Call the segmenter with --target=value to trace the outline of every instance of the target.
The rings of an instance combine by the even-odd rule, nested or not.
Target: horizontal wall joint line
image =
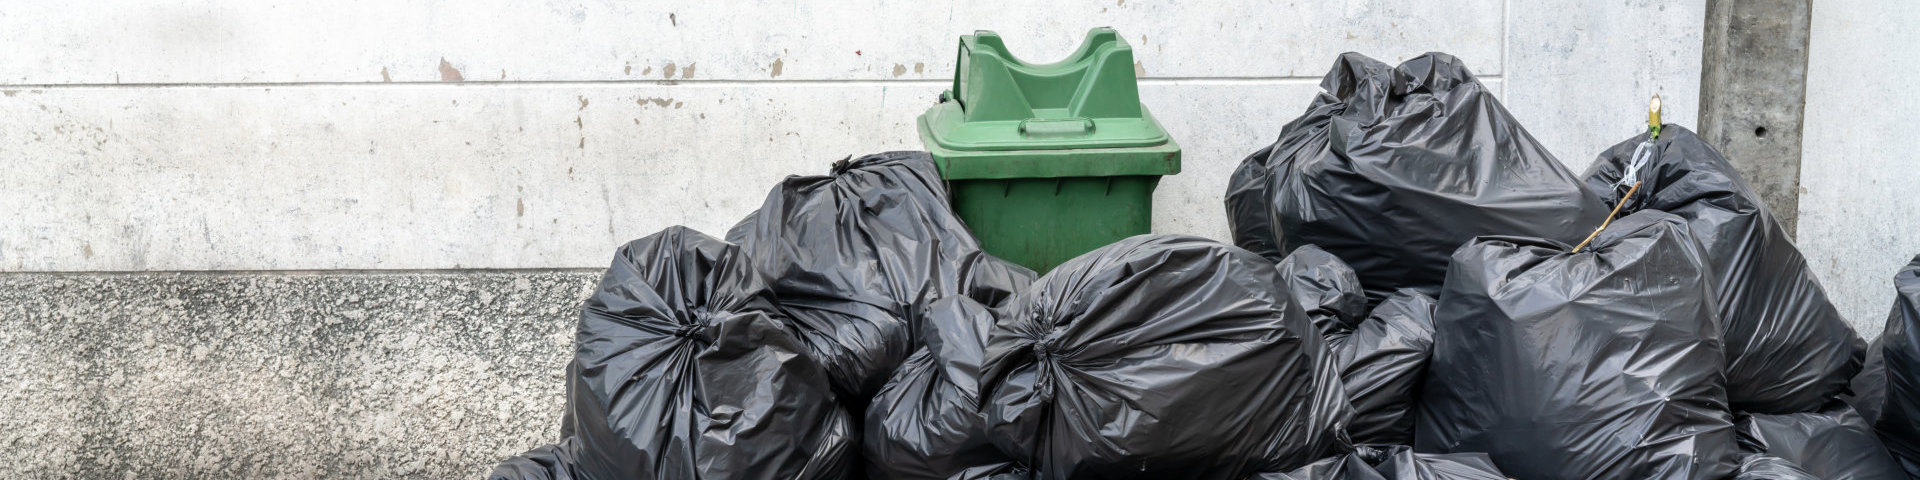
[[[683,80],[552,80],[516,81],[414,82],[246,82],[182,83],[123,83],[103,84],[81,83],[55,84],[0,84],[0,90],[120,89],[156,88],[160,89],[179,88],[210,89],[229,88],[423,88],[446,87],[474,88],[481,87],[596,87],[619,86],[704,87],[767,86],[938,86],[950,84],[948,79],[874,79],[760,80],[688,79]],[[1196,76],[1192,77],[1146,77],[1139,80],[1144,85],[1197,84],[1243,84],[1319,82],[1322,76],[1226,76],[1214,77]],[[1502,77],[1496,74],[1477,77],[1486,80],[1497,80]]]

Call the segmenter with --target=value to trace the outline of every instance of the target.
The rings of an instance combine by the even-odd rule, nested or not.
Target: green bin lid
[[[1037,176],[1116,175],[1164,175],[1178,172],[1178,146],[1140,102],[1131,47],[1112,28],[1092,29],[1077,51],[1066,59],[1052,64],[1029,64],[1010,55],[999,35],[985,30],[961,37],[953,86],[918,122],[922,138],[949,178],[999,178]],[[1014,157],[1044,158],[1050,165],[1007,169]],[[997,173],[982,172],[967,165],[968,159],[989,160]],[[1085,151],[1083,156],[1065,150]]]

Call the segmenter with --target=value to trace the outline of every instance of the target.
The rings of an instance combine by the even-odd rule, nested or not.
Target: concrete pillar
[[[1733,163],[1750,187],[1756,190],[1790,235],[1795,235],[1797,222],[1802,133],[1811,6],[1809,0],[1708,0],[1702,59],[1699,132]]]

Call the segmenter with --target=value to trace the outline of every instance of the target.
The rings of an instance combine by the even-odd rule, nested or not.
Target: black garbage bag
[[[576,355],[568,367],[568,404],[561,443],[503,463],[491,478],[670,479],[840,479],[852,472],[851,456],[856,446],[849,416],[837,404],[823,371],[804,354],[804,345],[782,326],[772,294],[737,247],[683,227],[673,227],[622,246],[597,289],[585,303],[575,341]]]
[[[1496,236],[1479,238],[1457,251],[1435,311],[1435,342],[1418,409],[1415,449],[1424,452],[1485,452],[1510,476],[1532,480],[1569,479],[1721,479],[1733,474],[1735,445],[1720,374],[1724,361],[1710,283],[1698,245],[1689,238],[1682,218],[1655,211],[1643,211],[1617,220],[1580,253],[1554,240]]]
[[[1360,321],[1367,309],[1367,298],[1355,272],[1341,259],[1314,245],[1305,245],[1297,248],[1277,265],[1285,282],[1289,294],[1303,309],[1323,336],[1351,331]]]
[[[946,189],[932,160],[925,152],[889,152],[836,162],[827,176],[790,176],[770,192],[761,208],[730,231],[727,239],[740,245],[767,279],[800,337],[827,372],[850,408],[864,412],[864,402],[882,387],[896,367],[916,349],[908,319],[930,302],[946,296],[971,294],[991,305],[1011,295],[1002,262],[986,262],[977,241],[950,207]],[[994,266],[977,276],[972,265]]]
[[[1883,358],[1884,342],[1887,338],[1884,334],[1869,344],[1861,370],[1850,382],[1849,392],[1841,396],[1842,400],[1851,405],[1865,422],[1870,425],[1877,424],[1881,410],[1886,402],[1885,391],[1887,378]]]
[[[1372,466],[1356,454],[1346,454],[1325,458],[1284,473],[1273,472],[1257,474],[1250,480],[1386,480]]]
[[[1401,290],[1377,306],[1356,329],[1327,338],[1341,373],[1341,380],[1355,413],[1346,430],[1354,443],[1382,445],[1411,445],[1414,441],[1415,417],[1413,413],[1434,341],[1433,313],[1435,305],[1434,300],[1413,290]]]
[[[923,347],[910,356],[867,407],[864,442],[869,478],[876,480],[901,480],[912,479],[943,480],[963,478],[982,472],[1011,468],[1010,459],[993,446],[986,436],[987,419],[980,407],[978,383],[985,358],[986,335],[996,320],[993,311],[967,297],[950,297],[933,302],[926,313],[921,338]]]
[[[1173,235],[1139,235],[1064,262],[1016,297],[990,333],[982,389],[991,440],[1000,450],[1045,479],[1131,478],[1244,479],[1257,472],[1284,471],[1349,448],[1342,428],[1351,414],[1327,347],[1299,306],[1289,299],[1274,264],[1251,252],[1197,237]]]
[[[568,436],[556,444],[541,446],[501,462],[488,476],[488,480],[568,480],[585,479],[575,475],[572,468],[577,462],[571,454],[579,448],[575,438]]]
[[[1359,54],[1343,54],[1321,83],[1324,90],[1301,117],[1286,125],[1276,143],[1246,159],[1230,181],[1226,204],[1236,245],[1264,252],[1285,252],[1300,245],[1315,244],[1346,261],[1357,273],[1373,304],[1399,289],[1414,288],[1433,297],[1444,279],[1450,253],[1475,236],[1514,235],[1577,242],[1601,223],[1608,211],[1598,196],[1581,188],[1580,182],[1518,123],[1455,56],[1430,52],[1393,67]]]
[[[1880,337],[1875,343],[1879,347],[1878,354],[1884,370],[1880,377],[1856,382],[1879,392],[1878,417],[1874,424],[1880,439],[1911,478],[1920,478],[1920,255],[1916,255],[1910,263],[1896,274],[1893,281],[1897,296]]]
[[[1358,446],[1353,453],[1324,459],[1286,473],[1266,473],[1255,476],[1253,480],[1508,480],[1486,455],[1477,453],[1435,454],[1414,453],[1411,447],[1403,446]]]
[[[1617,203],[1632,184],[1621,180],[1638,153],[1644,157],[1633,177],[1642,185],[1621,209],[1623,214],[1648,209],[1664,211],[1685,219],[1694,238],[1702,245],[1718,297],[1727,355],[1726,390],[1733,410],[1766,413],[1813,412],[1844,391],[1860,366],[1865,343],[1832,305],[1806,261],[1761,199],[1741,180],[1739,174],[1714,148],[1690,131],[1674,124],[1661,127],[1659,138],[1641,149],[1651,134],[1643,134],[1609,148],[1599,156],[1585,175],[1587,188],[1603,196],[1610,205]]]
[[[1738,480],[1826,480],[1805,471],[1796,464],[1784,459],[1763,454],[1753,454],[1743,458],[1733,479]]]
[[[1745,453],[1760,453],[1787,460],[1819,478],[1831,480],[1865,479],[1892,479],[1905,477],[1905,473],[1876,436],[1871,425],[1867,423],[1850,407],[1843,404],[1833,404],[1827,411],[1776,415],[1770,414],[1741,414],[1736,422],[1738,445]]]

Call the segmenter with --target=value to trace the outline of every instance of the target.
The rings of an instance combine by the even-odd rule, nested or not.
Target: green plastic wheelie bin
[[[989,253],[1044,273],[1064,261],[1127,237],[1151,232],[1152,194],[1161,176],[1180,172],[1180,148],[1140,102],[1132,48],[1111,28],[1096,28],[1089,32],[1080,48],[1065,60],[1050,64],[1030,64],[1010,56],[999,36],[985,30],[961,37],[953,87],[917,120],[919,133],[952,193],[953,206]]]

